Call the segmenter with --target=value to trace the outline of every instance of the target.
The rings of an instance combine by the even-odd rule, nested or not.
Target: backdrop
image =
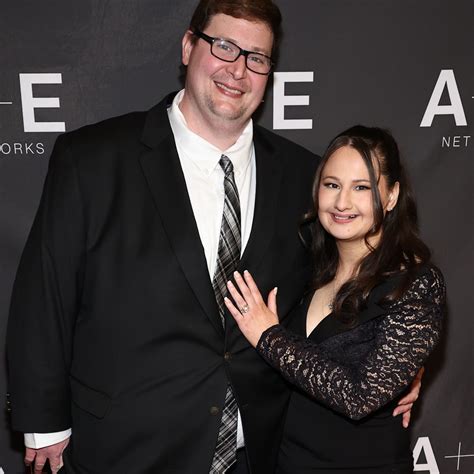
[[[427,365],[421,401],[416,404],[413,438],[415,471],[435,473],[474,473],[473,372],[472,335],[472,188],[473,178],[474,67],[472,58],[474,7],[472,0],[445,1],[333,0],[280,0],[285,32],[279,60],[258,119],[260,123],[320,154],[330,139],[345,128],[356,123],[389,127],[399,142],[415,188],[420,211],[422,232],[447,280],[450,310],[444,340]],[[3,354],[9,298],[18,261],[39,200],[53,142],[60,132],[133,110],[149,108],[170,91],[179,89],[180,42],[196,2],[192,0],[131,0],[66,2],[62,0],[36,1],[17,0],[0,4],[0,346]],[[0,473],[22,473],[22,437],[10,431],[6,411],[0,422]],[[0,396],[6,392],[6,371],[3,355],[0,361]]]

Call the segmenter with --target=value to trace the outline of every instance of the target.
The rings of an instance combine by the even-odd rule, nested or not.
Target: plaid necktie
[[[240,205],[238,191],[235,183],[232,163],[227,156],[222,155],[219,163],[225,173],[224,182],[225,199],[218,248],[217,263],[213,281],[213,287],[218,305],[222,323],[225,329],[224,297],[227,293],[226,283],[236,269],[240,259],[241,245]],[[230,385],[228,384],[216,447],[209,474],[223,474],[236,461],[238,407]]]

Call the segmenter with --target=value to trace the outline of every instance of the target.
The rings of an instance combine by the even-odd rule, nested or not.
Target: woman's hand
[[[234,278],[240,291],[240,293],[232,282],[227,282],[227,288],[235,303],[235,305],[228,297],[224,298],[224,302],[237,323],[241,331],[253,347],[255,348],[263,332],[270,327],[278,323],[277,307],[276,300],[277,289],[276,287],[269,293],[267,304],[263,300],[260,292],[254,280],[248,271],[244,271],[243,278],[238,272],[234,272]]]

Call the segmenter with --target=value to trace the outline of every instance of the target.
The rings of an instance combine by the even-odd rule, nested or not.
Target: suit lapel
[[[187,280],[205,312],[218,332],[223,334],[223,329],[209,275],[204,251],[195,220],[184,177],[177,152],[166,109],[167,102],[171,102],[169,97],[148,112],[141,141],[147,146],[140,156],[140,162],[148,185],[172,248]]]
[[[276,207],[277,201],[276,197],[279,193],[281,185],[282,173],[282,167],[276,156],[276,152],[273,146],[263,135],[257,125],[254,129],[254,141],[256,160],[256,192],[255,207],[252,226],[251,233],[240,263],[238,267],[239,271],[252,268],[256,268],[263,257],[275,230],[275,223],[277,211]]]

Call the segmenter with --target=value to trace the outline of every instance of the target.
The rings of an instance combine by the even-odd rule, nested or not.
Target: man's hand
[[[34,462],[34,469],[31,471],[35,474],[41,474],[48,459],[52,473],[57,473],[63,465],[63,459],[62,455],[69,442],[70,437],[66,439],[58,443],[38,449],[26,448],[24,461],[27,466],[32,466]]]
[[[396,415],[402,414],[402,423],[404,428],[407,428],[409,425],[411,416],[411,412],[413,405],[419,397],[421,386],[421,382],[424,371],[424,367],[422,367],[417,374],[410,387],[408,394],[399,400],[398,405],[393,412],[393,416],[398,416]]]

